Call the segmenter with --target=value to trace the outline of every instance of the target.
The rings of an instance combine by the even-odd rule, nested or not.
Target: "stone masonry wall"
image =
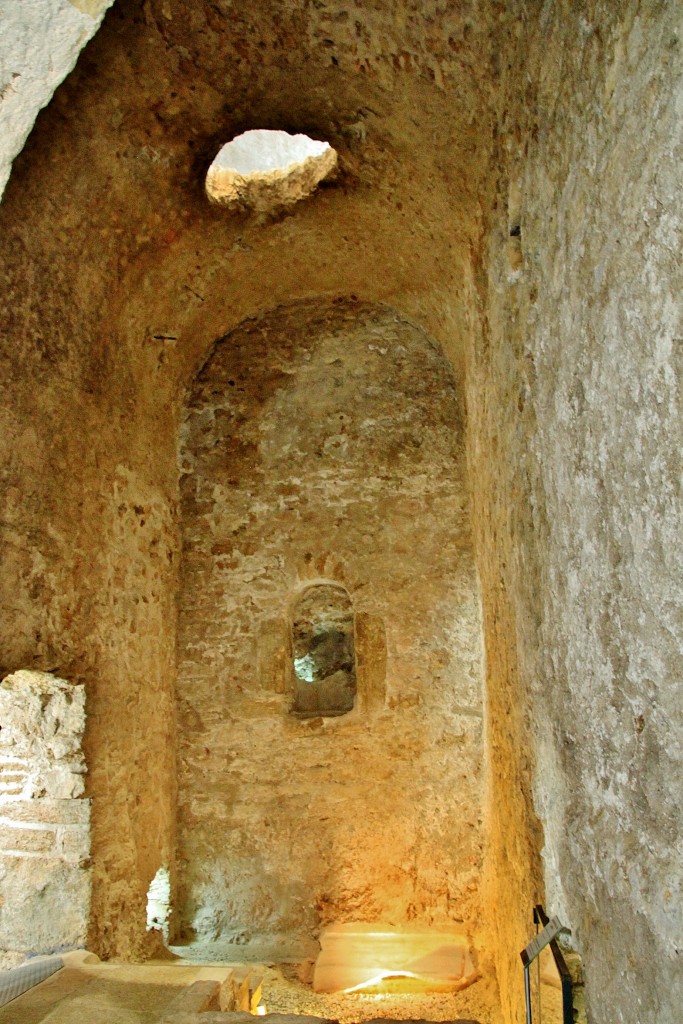
[[[319,926],[333,921],[476,921],[482,838],[480,825],[482,742],[480,621],[462,474],[462,436],[452,375],[444,358],[422,333],[387,310],[358,303],[307,304],[248,322],[219,343],[189,395],[181,452],[183,542],[178,652],[180,916],[199,938],[241,943],[272,936],[267,949],[291,954],[311,952]],[[355,615],[358,692],[355,710],[338,718],[299,720],[292,715],[291,615],[304,586],[323,580],[346,587]]]
[[[464,310],[472,312],[467,391],[470,478],[487,647],[490,852],[486,891],[495,912],[495,949],[508,1019],[523,1020],[518,951],[528,932],[527,908],[544,884],[533,850],[541,834],[530,797],[543,821],[548,908],[565,913],[586,960],[593,1020],[676,1020],[679,970],[676,872],[680,751],[676,524],[680,326],[680,3],[597,0],[435,5],[356,4],[348,17],[329,4],[254,4],[238,18],[232,7],[175,0],[118,0],[86,56],[56,94],[15,167],[0,208],[2,303],[1,479],[3,571],[0,581],[3,673],[27,665],[88,685],[88,787],[93,799],[93,942],[100,952],[127,956],[138,951],[148,882],[172,853],[174,622],[177,475],[174,461],[179,395],[204,360],[208,343],[254,313],[297,298],[353,294],[403,310],[437,336],[462,374]],[[222,140],[258,122],[327,137],[340,152],[340,178],[290,216],[268,224],[224,216],[205,204],[201,177]],[[275,627],[260,634],[258,676],[275,692],[281,644]],[[467,293],[461,287],[471,228],[480,209],[484,220]],[[297,580],[340,575],[328,562],[291,575]],[[372,650],[382,650],[376,620]]]
[[[85,722],[85,689],[43,672],[17,671],[0,682],[0,880],[2,899],[0,903],[0,949],[43,954],[59,948],[86,944],[90,908],[90,800],[83,797],[85,765],[81,745]]]

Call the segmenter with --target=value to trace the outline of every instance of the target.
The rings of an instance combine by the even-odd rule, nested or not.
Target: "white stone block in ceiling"
[[[0,5],[0,197],[8,180],[13,160],[21,150],[32,128],[38,113],[49,101],[57,87],[74,67],[81,50],[96,32],[106,11],[114,0],[1,0]]]

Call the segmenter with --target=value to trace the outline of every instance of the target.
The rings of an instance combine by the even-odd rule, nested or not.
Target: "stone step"
[[[193,983],[184,989],[173,999],[160,1019],[160,1024],[174,1024],[179,1017],[196,1015],[210,1010],[219,1009],[219,994],[221,987],[220,982],[209,980],[201,980]]]

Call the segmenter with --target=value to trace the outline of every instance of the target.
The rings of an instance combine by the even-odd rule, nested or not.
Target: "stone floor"
[[[225,971],[218,966],[183,965],[171,962],[140,965],[103,963],[86,964],[66,954],[64,969],[0,1008],[0,1024],[156,1024],[181,989],[198,980],[221,979]]]
[[[222,980],[227,964],[176,961],[153,962],[143,965],[70,962],[68,954],[66,968],[0,1009],[0,1024],[157,1024],[181,989],[199,980]],[[263,1004],[266,1024],[288,1024],[283,1018],[303,1015],[346,1023],[374,1021],[450,1021],[459,1024],[500,1024],[501,1019],[494,986],[483,978],[460,993],[327,994],[314,992],[306,981],[307,965],[284,964],[264,967]],[[244,1015],[207,1013],[186,1015],[182,1024],[237,1024]]]

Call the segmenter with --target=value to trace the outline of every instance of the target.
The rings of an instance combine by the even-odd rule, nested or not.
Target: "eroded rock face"
[[[534,88],[501,114],[501,139],[528,138],[525,152],[501,149],[495,165],[506,181],[491,209],[486,262],[486,320],[473,331],[468,400],[474,495],[474,520],[485,605],[486,641],[494,732],[502,739],[527,718],[536,766],[520,758],[516,765],[532,782],[535,806],[542,824],[546,902],[570,927],[585,964],[589,1019],[624,1023],[678,1020],[683,999],[681,865],[683,766],[683,649],[680,454],[683,447],[681,404],[681,271],[683,147],[680,3],[647,6],[595,3],[588,18],[558,5],[539,21],[534,4],[519,5],[528,18],[519,49],[511,37],[510,97],[524,74]],[[512,742],[493,746],[495,776],[502,780],[510,771]],[[500,862],[500,906],[506,906],[513,857]],[[498,808],[509,801],[497,784]],[[509,978],[520,968],[510,958]],[[488,461],[492,449],[505,454]]]
[[[219,204],[247,206],[259,212],[264,212],[295,203],[309,195],[324,178],[330,174],[337,164],[337,154],[328,143],[316,141],[304,135],[292,135],[284,131],[250,130],[223,146],[210,166],[206,180],[206,192],[211,201]]]
[[[486,634],[489,758],[487,905],[496,909],[490,933],[508,1021],[523,1019],[518,952],[528,937],[530,904],[544,889],[537,853],[544,840],[549,911],[562,910],[584,953],[594,1019],[677,1018],[676,931],[679,740],[676,507],[680,412],[677,408],[681,161],[675,159],[681,123],[679,3],[501,4],[350,4],[348,18],[328,4],[254,3],[243,9],[175,0],[120,1],[50,106],[15,167],[0,210],[2,318],[0,435],[3,565],[0,586],[3,672],[22,664],[88,683],[93,820],[93,943],[98,952],[129,956],[145,930],[145,894],[158,866],[172,862],[175,795],[173,710],[178,477],[175,458],[183,397],[216,338],[284,303],[351,294],[398,309],[440,341],[462,380],[467,356],[469,477]],[[206,201],[200,178],[222,141],[257,123],[313,132],[339,152],[344,187],[326,189],[290,217],[263,226],[219,211]],[[373,661],[374,708],[385,702],[387,648],[381,618],[356,618],[359,645]],[[261,635],[259,678],[277,695],[288,632],[277,617]],[[443,761],[458,760],[457,740],[443,739]]]
[[[22,670],[5,677],[0,686],[0,698],[2,710],[2,730],[0,738],[4,758],[14,759],[26,765],[26,776],[21,785],[20,795],[25,798],[46,797],[57,799],[77,798],[83,794],[85,765],[81,744],[85,723],[85,694],[83,686],[75,686],[48,673]]]
[[[449,347],[458,374],[462,374],[460,270],[483,151],[472,143],[486,120],[481,98],[481,49],[496,18],[485,11],[473,22],[467,9],[444,9],[433,33],[422,17],[399,26],[390,8],[370,9],[367,35],[359,45],[353,21],[330,20],[329,9],[283,3],[277,22],[271,6],[251,5],[241,18],[225,5],[206,6],[179,0],[120,0],[59,91],[15,166],[0,209],[2,294],[0,441],[3,559],[0,589],[3,670],[58,667],[59,674],[89,686],[88,785],[92,797],[93,907],[89,945],[103,956],[138,956],[145,937],[147,890],[162,863],[173,873],[175,794],[175,598],[177,587],[178,432],[183,398],[214,342],[245,319],[299,299],[351,295],[392,304]],[[302,129],[331,142],[344,165],[344,188],[326,188],[290,216],[261,225],[255,218],[229,217],[206,200],[200,177],[222,142],[256,123]],[[355,619],[365,646],[365,672],[381,700],[387,646],[380,622],[363,612]],[[458,137],[468,153],[467,170],[446,157],[447,141]],[[434,80],[458,82],[459,100],[455,107]]]

